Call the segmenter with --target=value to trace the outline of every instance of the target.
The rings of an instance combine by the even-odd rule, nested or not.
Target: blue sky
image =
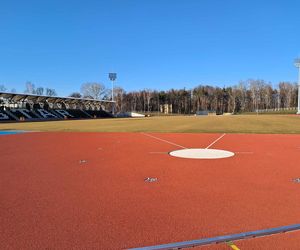
[[[101,82],[108,86],[107,73],[115,70],[118,74],[117,84],[129,91],[147,88],[162,90],[173,88],[190,88],[200,84],[209,84],[222,87],[235,84],[240,80],[246,80],[250,78],[262,79],[276,83],[280,81],[297,81],[297,72],[293,65],[293,59],[300,55],[300,19],[299,14],[300,2],[296,0],[275,1],[267,0],[261,1],[225,0],[137,0],[59,1],[55,0],[47,1],[28,1],[0,0],[0,83],[10,89],[15,87],[19,93],[24,90],[26,81],[31,81],[37,86],[55,88],[59,95],[66,95],[80,89],[80,85],[85,82]]]

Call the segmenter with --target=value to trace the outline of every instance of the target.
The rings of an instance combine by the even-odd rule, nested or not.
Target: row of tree
[[[172,113],[184,114],[188,114],[203,110],[212,111],[219,113],[224,113],[228,112],[232,113],[247,112],[251,112],[263,109],[275,109],[296,107],[298,95],[296,83],[284,82],[280,82],[277,88],[274,88],[271,83],[263,80],[251,80],[241,81],[237,85],[223,88],[206,85],[200,85],[192,89],[173,89],[165,91],[161,91],[146,89],[138,91],[134,91],[126,92],[122,87],[115,87],[114,91],[115,111],[120,112],[132,111],[141,112],[156,112],[160,110],[160,106],[165,104],[172,105]],[[104,84],[93,82],[95,83],[86,83],[81,86],[80,92],[74,92],[69,96],[80,98],[86,98],[111,100],[111,90],[105,88]]]
[[[41,95],[52,96],[56,96],[57,94],[55,89],[50,88],[46,88],[39,86],[40,87],[35,87],[35,84],[34,84],[30,82],[26,82],[25,87],[24,93],[31,94]]]
[[[6,85],[0,84],[0,92],[7,92],[7,88],[4,86]],[[15,90],[14,88],[9,91],[9,92],[14,93],[16,93],[16,88]]]
[[[280,82],[277,88],[274,88],[271,83],[263,80],[251,80],[243,81],[234,86],[221,88],[207,85],[200,85],[192,89],[173,89],[165,91],[161,91],[146,89],[138,91],[134,91],[126,92],[122,87],[114,87],[114,94],[115,108],[116,112],[136,111],[137,112],[156,112],[160,110],[161,105],[167,104],[172,106],[172,112],[180,114],[188,114],[203,110],[212,111],[219,113],[223,113],[228,112],[232,113],[245,112],[251,112],[262,109],[275,109],[296,107],[298,95],[296,83],[284,82]],[[106,88],[103,84],[95,82],[90,83],[85,83],[81,85],[80,92],[75,92],[70,95],[71,97],[96,99],[111,100],[111,90]],[[56,96],[56,92],[54,89],[39,87],[36,88],[31,82],[27,82],[24,93],[51,96]],[[0,84],[0,91],[6,91],[4,86]]]
[[[69,96],[72,97],[80,98],[101,99],[109,99],[111,95],[111,91],[105,87],[102,83],[98,83],[94,82],[92,83],[85,83],[81,85],[80,92],[74,92]],[[25,85],[25,89],[22,93],[40,95],[53,96],[57,96],[57,93],[55,89],[49,88],[45,88],[40,86],[36,87],[32,82],[26,82]],[[0,84],[0,92],[5,92],[16,93],[16,89],[11,89],[10,91],[2,84]]]
[[[26,82],[25,85],[25,89],[23,92],[23,93],[30,94],[42,95],[51,96],[56,96],[57,94],[55,89],[49,88],[40,87],[35,87],[35,84],[34,84],[30,82]],[[2,83],[0,86],[0,92],[7,92],[7,91],[11,93],[16,93],[16,89],[14,89],[14,88],[9,91],[7,89]]]
[[[147,89],[139,91],[135,91],[127,92],[123,89],[119,87],[114,90],[114,99],[116,102],[116,112],[130,111],[145,112],[155,112],[160,110],[160,105],[165,104],[172,105],[172,112],[180,114],[188,114],[203,110],[212,111],[219,113],[223,113],[228,112],[232,113],[247,112],[252,112],[257,110],[266,109],[293,108],[297,106],[297,101],[298,95],[296,83],[284,82],[280,82],[277,88],[273,88],[271,83],[261,80],[249,80],[241,81],[238,85],[223,88],[206,85],[200,85],[192,89],[173,89],[166,91],[159,91]]]

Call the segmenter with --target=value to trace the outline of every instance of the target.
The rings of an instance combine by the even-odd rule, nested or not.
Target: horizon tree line
[[[271,110],[285,108],[293,108],[297,106],[297,101],[298,95],[296,83],[286,82],[279,82],[278,87],[274,88],[272,83],[261,80],[250,79],[245,81],[241,81],[236,85],[221,88],[204,84],[199,85],[191,89],[181,88],[183,89],[173,89],[162,91],[147,89],[126,92],[123,88],[118,86],[114,88],[115,112],[122,112],[134,111],[139,112],[159,112],[160,105],[167,104],[172,105],[172,113],[181,114],[192,114],[198,111],[214,111],[218,113],[228,113],[251,112],[258,110],[270,109]],[[96,99],[111,100],[111,90],[105,88],[104,84],[93,82],[95,83],[86,83],[81,86],[81,91],[72,93],[70,96],[81,98],[89,98]]]
[[[126,92],[123,88],[118,87],[114,90],[115,110],[119,112],[133,111],[140,112],[159,112],[161,104],[167,104],[172,105],[172,113],[181,114],[192,114],[198,111],[214,111],[217,113],[228,113],[251,112],[258,110],[263,110],[267,109],[272,110],[286,108],[288,109],[297,107],[298,92],[296,83],[286,82],[280,82],[277,88],[272,87],[272,84],[263,80],[255,80],[251,79],[246,81],[241,81],[236,85],[222,88],[208,85],[199,85],[191,89],[181,88],[183,89],[172,89],[165,91],[161,91],[148,89]]]
[[[296,83],[283,81],[279,83],[277,88],[273,87],[272,83],[257,79],[250,79],[245,81],[241,81],[237,84],[232,86],[222,88],[205,84],[201,84],[191,89],[181,88],[183,89],[172,89],[164,91],[146,89],[126,92],[122,87],[116,86],[114,90],[115,112],[122,112],[134,111],[139,112],[159,112],[161,105],[165,104],[172,105],[172,113],[181,114],[192,114],[198,111],[214,111],[218,113],[228,113],[251,112],[258,110],[288,108],[293,108],[297,106],[297,101],[298,95]],[[96,82],[90,82],[82,84],[79,92],[74,92],[69,95],[70,97],[95,99],[102,100],[111,100],[111,89],[106,88],[104,84]],[[57,94],[55,90],[50,88],[36,87],[30,82],[26,82],[24,93],[41,95],[56,96]],[[5,85],[0,85],[0,91],[6,92]]]
[[[23,92],[23,93],[28,94],[42,95],[51,96],[57,96],[57,93],[55,89],[50,88],[46,88],[39,86],[40,87],[35,87],[35,83],[34,85],[33,83],[29,81],[25,83],[25,89]],[[0,92],[7,92],[7,88],[2,84],[0,84]],[[16,89],[14,88],[13,88],[8,92],[13,93],[17,93]]]

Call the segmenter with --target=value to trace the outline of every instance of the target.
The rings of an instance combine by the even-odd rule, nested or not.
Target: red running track
[[[176,146],[139,133],[27,133],[21,134],[0,136],[0,249],[120,249],[204,238],[300,223],[300,185],[291,180],[300,177],[300,135],[276,135],[228,134],[214,144],[211,148],[228,150],[237,153],[234,157],[216,160],[195,160],[170,157],[167,152],[178,149]],[[300,232],[235,242],[241,249],[300,249]],[[221,134],[156,134],[150,135],[190,148],[205,148]],[[231,249],[223,244],[198,248],[201,249]],[[158,177],[158,182],[148,183],[144,182],[145,177]],[[80,159],[88,162],[80,163]]]

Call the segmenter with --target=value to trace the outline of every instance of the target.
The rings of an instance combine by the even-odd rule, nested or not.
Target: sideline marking
[[[168,152],[149,152],[149,154],[168,154]]]
[[[208,146],[204,149],[207,149],[211,147],[213,145],[218,141],[223,138],[226,134],[225,132],[224,134],[223,134],[209,145],[210,146]]]
[[[237,154],[254,154],[254,152],[234,152]]]
[[[189,248],[193,247],[213,244],[220,243],[225,243],[236,240],[240,240],[259,237],[267,236],[276,234],[283,233],[300,230],[300,224],[293,224],[295,225],[281,226],[283,227],[272,228],[254,231],[246,232],[235,234],[219,236],[211,238],[207,238],[181,242],[171,243],[153,246],[135,248],[131,248],[131,250],[167,250],[176,249]]]
[[[234,250],[240,250],[233,242],[230,241],[228,242],[225,243]]]
[[[149,137],[153,138],[157,140],[162,141],[169,144],[179,147],[184,149],[188,149],[187,148],[178,144],[176,144],[171,142],[157,137],[143,132],[140,133],[142,134]]]

